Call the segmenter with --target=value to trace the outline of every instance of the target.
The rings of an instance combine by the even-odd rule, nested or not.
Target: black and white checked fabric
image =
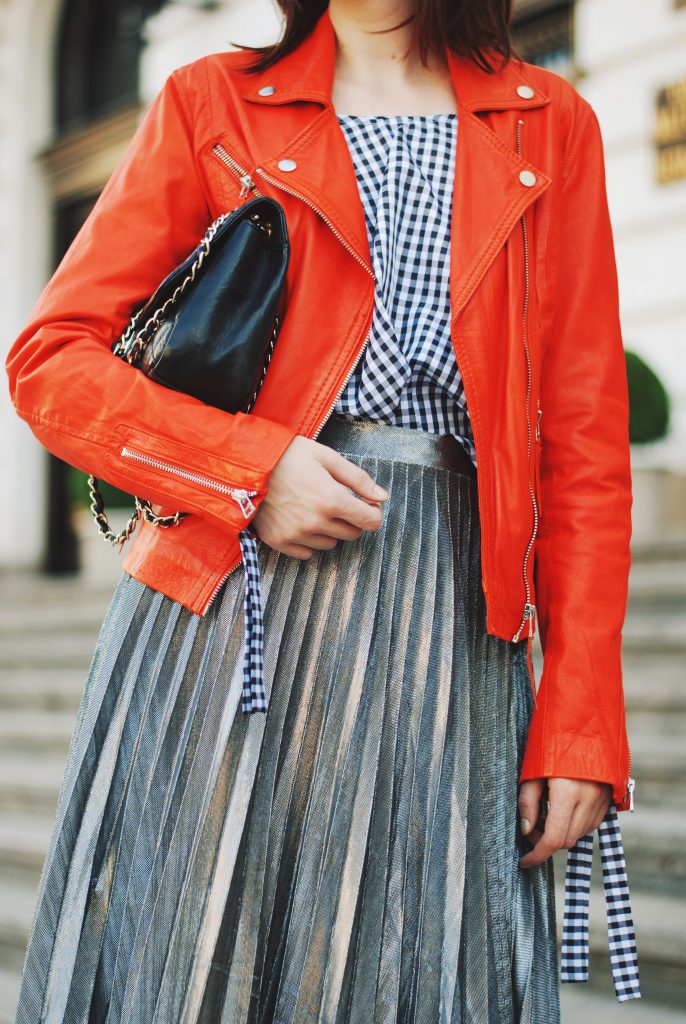
[[[639,971],[635,934],[623,848],[616,807],[612,804],[597,830],[606,907],[610,959],[617,1002],[640,997]],[[568,853],[565,883],[565,897],[561,954],[561,982],[587,982],[589,975],[589,903],[594,837],[592,831],[578,840]]]
[[[364,209],[376,281],[375,304],[371,329],[362,355],[334,408],[349,419],[364,418],[454,435],[476,466],[476,455],[463,386],[450,338],[449,247],[455,146],[457,138],[457,114],[445,113],[433,115],[337,115],[354,163]],[[638,963],[627,876],[617,811],[613,803],[598,830],[607,915],[611,965],[617,1001],[640,997]],[[588,981],[589,959],[588,917],[593,843],[593,832],[581,838],[567,854],[560,980],[564,982]],[[263,626],[256,536],[249,527],[239,535],[245,572],[244,616],[245,620],[242,708],[246,713],[268,709],[264,685]]]
[[[364,351],[334,409],[350,419],[363,418],[455,436],[476,466],[476,456],[462,380],[450,338],[451,313],[449,288],[450,240],[455,148],[457,140],[457,114],[448,112],[434,115],[338,115],[355,168],[366,221],[372,264],[376,280],[376,296],[371,329]]]
[[[259,564],[257,546],[258,537],[248,528],[239,534],[245,577],[244,602],[244,629],[242,707],[243,712],[248,713],[267,710],[267,698],[264,683],[264,630],[261,600]]]

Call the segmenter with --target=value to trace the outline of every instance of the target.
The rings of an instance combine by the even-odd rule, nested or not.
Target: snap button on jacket
[[[7,361],[13,403],[44,446],[60,458],[168,509],[191,513],[178,528],[163,530],[141,523],[123,566],[130,574],[202,615],[242,556],[237,535],[246,527],[245,510],[229,493],[232,488],[252,491],[255,510],[268,492],[270,472],[296,434],[317,437],[363,347],[371,325],[374,286],[363,209],[349,152],[331,101],[336,38],[326,10],[306,41],[262,74],[243,74],[248,52],[217,53],[180,68],[167,79],[86,222],[38,300]],[[602,141],[597,116],[571,84],[551,71],[513,60],[490,74],[446,50],[458,111],[450,270],[451,336],[464,384],[477,453],[482,569],[489,633],[517,643],[538,628],[545,656],[520,779],[561,776],[610,782],[618,809],[628,809],[630,765],[622,687],[621,644],[630,566],[631,490],[627,382],[619,316],[617,275],[606,192]],[[224,413],[156,384],[109,351],[136,307],[197,244],[211,219],[243,202],[256,189],[277,199],[285,210],[292,244],[284,320],[264,385],[250,415]]]

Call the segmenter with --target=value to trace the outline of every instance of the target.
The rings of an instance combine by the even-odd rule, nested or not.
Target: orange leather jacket
[[[193,62],[173,72],[150,108],[90,216],[42,294],[10,352],[7,365],[14,404],[43,445],[63,460],[168,509],[192,513],[178,528],[163,530],[141,523],[123,567],[133,576],[202,615],[241,558],[238,537],[268,491],[270,472],[296,433],[316,438],[362,351],[371,326],[374,286],[364,216],[352,162],[331,99],[337,41],[327,10],[305,42],[262,74],[241,74],[250,54],[226,51]],[[527,646],[537,624],[545,656],[520,779],[563,776],[610,782],[618,808],[629,807],[630,758],[626,733],[620,650],[628,587],[631,494],[627,383],[618,309],[618,290],[600,130],[594,110],[567,81],[549,70],[512,60],[492,75],[445,51],[459,108],[450,270],[451,335],[464,383],[477,452],[483,583],[489,633]],[[269,371],[252,413],[230,415],[160,386],[110,352],[135,307],[198,242],[210,220],[259,192],[277,198],[285,209],[292,246],[287,282],[287,308]]]

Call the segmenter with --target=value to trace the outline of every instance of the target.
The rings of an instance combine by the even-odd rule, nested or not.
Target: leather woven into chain
[[[134,314],[120,338],[112,347],[112,353],[135,367],[140,363],[147,345],[169,311],[175,307],[187,289],[195,280],[210,251],[211,243],[220,227],[233,211],[228,211],[217,218],[208,228],[188,272],[169,298],[139,327],[139,323],[145,308],[145,304]],[[187,513],[178,511],[171,515],[161,516],[154,512],[150,503],[145,499],[134,496],[134,510],[124,528],[118,533],[113,530],[104,509],[104,501],[96,479],[93,475],[89,475],[88,484],[90,499],[90,509],[98,529],[104,540],[120,549],[132,535],[140,519],[158,527],[165,528],[178,526],[186,517]],[[246,414],[251,411],[263,382],[272,356],[280,321],[278,314],[275,320],[259,382],[245,410]],[[258,212],[251,217],[266,234],[271,234],[271,224],[262,220]]]

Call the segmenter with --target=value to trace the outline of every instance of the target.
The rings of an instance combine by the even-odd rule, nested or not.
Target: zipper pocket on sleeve
[[[244,518],[249,519],[257,509],[251,499],[259,492],[255,490],[249,490],[232,486],[150,456],[124,445],[120,452],[122,458],[168,473],[204,487],[217,493],[227,495],[237,502],[243,514]]]

